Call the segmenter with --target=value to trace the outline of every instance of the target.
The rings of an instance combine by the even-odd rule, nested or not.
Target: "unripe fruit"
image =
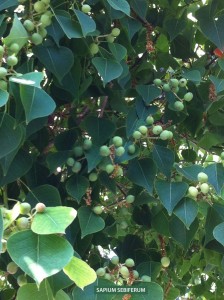
[[[112,276],[108,273],[107,272],[104,276],[104,279],[109,280],[111,280]]]
[[[19,275],[17,278],[17,283],[20,287],[26,284],[27,284],[27,279],[25,275]]]
[[[4,52],[4,47],[0,45],[0,56],[2,56]]]
[[[133,270],[133,273],[134,279],[138,279],[139,278],[139,274],[137,270]]]
[[[7,69],[3,67],[0,67],[0,78],[4,78],[7,74]]]
[[[119,270],[119,271],[123,278],[128,278],[130,275],[130,273],[127,267],[126,266],[122,266]]]
[[[16,221],[16,225],[18,228],[19,229],[24,230],[22,229],[27,229],[29,226],[29,219],[25,217],[20,217],[22,218],[18,218]]]
[[[135,263],[133,259],[129,258],[125,260],[125,265],[129,268],[133,267],[134,265],[135,267]]]
[[[127,222],[125,221],[121,221],[120,225],[119,223],[121,229],[125,230],[128,226]]]
[[[151,282],[151,277],[147,275],[143,275],[141,278],[142,281],[145,282]]]
[[[70,157],[69,157],[66,162],[67,165],[71,167],[73,167],[73,166],[75,162],[74,158]]]
[[[130,154],[134,154],[136,150],[136,148],[134,144],[132,144],[128,146],[128,153]]]
[[[49,5],[50,4],[50,0],[41,0],[41,3],[42,1],[45,5]]]
[[[158,125],[157,125],[155,126],[154,126],[152,130],[153,134],[158,135],[163,131],[163,130],[162,126]]]
[[[41,36],[43,38],[45,38],[47,35],[47,30],[44,28],[40,28],[39,27],[38,32]]]
[[[106,39],[108,43],[113,43],[115,39],[116,38],[112,35],[108,35],[107,37],[106,35]]]
[[[198,189],[196,187],[192,186],[190,187],[189,187],[188,191],[189,195],[195,198],[197,197],[198,193]]]
[[[35,27],[32,21],[30,20],[25,20],[23,24],[26,30],[30,32],[34,30]]]
[[[25,215],[29,214],[31,209],[31,205],[29,203],[25,202],[24,202],[20,204],[20,214],[24,214]]]
[[[123,145],[123,141],[121,137],[119,136],[114,136],[112,140],[113,143],[115,147],[119,147]]]
[[[199,174],[198,172],[197,178],[200,183],[203,183],[208,182],[208,175],[206,173],[202,172],[200,172]]]
[[[164,268],[167,268],[170,264],[170,259],[167,257],[165,256],[161,258],[161,263]]]
[[[134,202],[135,200],[135,196],[133,195],[128,195],[125,200],[126,200],[126,202],[130,204]]]
[[[111,33],[112,35],[112,36],[116,37],[120,35],[120,29],[115,27],[116,28],[113,28]]]
[[[106,164],[105,171],[109,174],[111,174],[114,170],[114,165],[110,164],[108,164],[107,166]]]
[[[98,179],[98,177],[97,173],[90,173],[89,176],[89,181],[94,182]]]
[[[18,44],[16,43],[12,43],[9,48],[11,52],[15,53],[19,53],[18,52],[20,48]]]
[[[51,18],[52,17],[47,16],[49,15],[43,14],[40,19],[40,21],[43,27],[47,27],[48,26],[52,23]]]
[[[166,140],[170,139],[170,131],[166,130],[165,130],[160,133],[160,137],[162,140]]]
[[[7,64],[12,67],[16,65],[18,62],[18,58],[14,56],[8,56],[6,60]]]
[[[138,130],[141,134],[145,135],[148,131],[147,127],[143,125],[144,126],[140,126],[138,129]]]
[[[34,3],[34,10],[38,13],[42,13],[46,10],[46,6],[44,2],[40,1],[38,1]]]
[[[81,9],[83,13],[87,13],[86,14],[90,12],[91,11],[91,7],[87,4],[83,4]]]
[[[10,262],[7,266],[7,271],[8,273],[13,275],[14,274],[18,271],[18,267],[16,263],[12,261],[13,262]]]
[[[81,157],[84,153],[82,146],[75,146],[73,149],[73,153],[75,157]]]
[[[161,86],[162,84],[162,80],[158,78],[154,79],[153,83],[157,86]]]
[[[180,111],[182,111],[184,108],[184,104],[180,101],[176,101],[175,103],[174,101],[174,106],[175,110]]]
[[[77,173],[81,170],[82,166],[80,162],[76,161],[73,166],[72,168],[72,172],[75,173]]]
[[[187,80],[185,78],[181,78],[179,81],[179,86],[181,87],[185,87],[187,84]]]
[[[172,88],[174,88],[178,87],[179,83],[180,82],[176,79],[174,78],[172,79],[171,79],[169,83]]]
[[[104,276],[106,272],[104,268],[98,268],[96,271],[97,276],[101,276],[100,277]]]
[[[121,147],[116,148],[115,153],[116,156],[122,156],[125,152],[125,148],[123,146],[119,146]]]
[[[108,146],[104,145],[100,147],[100,155],[104,157],[111,155],[110,154],[110,150]]]
[[[83,143],[83,148],[84,150],[88,150],[91,149],[92,145],[92,141],[88,139],[85,139]]]
[[[141,132],[137,131],[134,131],[132,137],[133,135],[133,138],[137,140],[140,139],[141,139],[142,135]]]
[[[100,206],[96,206],[95,207],[94,206],[92,210],[95,214],[99,215],[102,214],[103,210],[104,209]]]
[[[224,157],[224,150],[222,153],[221,151],[220,157],[223,161]]]
[[[152,116],[148,116],[146,119],[147,126],[148,125],[152,125],[154,122],[154,118]]]
[[[4,239],[2,239],[2,248],[0,253],[5,253],[7,249],[7,241]]]
[[[89,50],[90,48],[90,53],[93,55],[97,54],[99,51],[99,46],[95,43],[91,43],[93,44],[90,44]]]
[[[171,88],[172,92],[173,92],[177,94],[179,91],[179,87],[173,87]]]
[[[115,265],[117,265],[119,262],[119,257],[117,256],[113,256],[111,259],[111,263]]]
[[[45,211],[46,207],[44,203],[37,203],[35,207],[36,212],[39,213],[43,213]]]
[[[162,88],[164,92],[168,92],[171,91],[170,85],[168,84],[164,84]]]
[[[42,43],[43,41],[43,37],[38,33],[33,33],[31,36],[31,40],[34,45],[38,45]]]
[[[121,166],[118,166],[117,170],[116,168],[116,176],[118,177],[119,176],[123,176],[123,170]]]
[[[200,187],[201,191],[203,194],[207,194],[209,191],[209,185],[206,183],[202,183]]]
[[[8,88],[8,85],[6,81],[2,80],[0,80],[0,89],[5,90],[9,89]]]
[[[193,94],[190,92],[186,93],[184,96],[184,100],[188,102],[192,100],[193,98]]]

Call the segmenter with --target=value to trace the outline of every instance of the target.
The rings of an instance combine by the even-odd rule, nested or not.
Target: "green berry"
[[[158,78],[154,79],[153,83],[157,86],[161,86],[162,84],[162,80]]]
[[[94,55],[98,53],[99,51],[99,47],[96,43],[92,43],[92,45],[91,43],[89,48],[91,55]]]
[[[111,33],[113,37],[116,37],[120,35],[120,29],[118,28],[113,28]]]
[[[224,159],[224,150],[222,153],[221,151],[220,157],[223,161]]]
[[[110,164],[108,164],[107,166],[106,164],[105,171],[109,174],[111,174],[114,170],[114,165]]]
[[[144,135],[148,132],[148,130],[146,126],[140,126],[138,129],[139,132]]]
[[[179,80],[178,80],[174,78],[175,79],[171,79],[169,83],[172,88],[178,87],[179,83]]]
[[[154,123],[154,119],[151,115],[147,117],[146,120],[147,125],[152,125]]]
[[[24,202],[20,204],[20,214],[24,214],[25,215],[29,214],[31,209],[31,205],[29,203],[25,202]]]
[[[81,146],[75,146],[73,149],[73,153],[75,157],[80,157],[84,154],[83,147]]]
[[[101,277],[105,275],[106,272],[104,268],[98,268],[96,271],[97,276]]]
[[[120,228],[124,230],[127,229],[128,225],[126,221],[121,221],[120,226]]]
[[[0,78],[4,78],[7,74],[8,73],[6,68],[2,67],[0,67]]]
[[[112,141],[115,147],[119,147],[123,145],[123,141],[121,137],[120,136],[116,136],[114,137],[113,137]]]
[[[110,150],[108,146],[104,145],[100,147],[100,154],[101,156],[106,157],[110,155]]]
[[[208,175],[206,173],[202,172],[200,172],[199,174],[198,172],[197,178],[200,183],[203,183],[208,182]]]
[[[134,202],[135,200],[135,196],[133,195],[128,195],[125,200],[126,200],[126,202],[130,204]]]
[[[170,85],[166,83],[165,83],[162,88],[164,92],[168,92],[171,91]]]
[[[38,33],[33,33],[31,36],[31,40],[34,45],[38,45],[42,43],[43,41],[43,37]]]
[[[174,106],[175,110],[180,111],[182,111],[184,108],[184,104],[180,101],[176,101],[175,103],[174,101]]]
[[[90,173],[89,176],[89,181],[94,182],[98,179],[98,177],[97,173]]]
[[[87,4],[83,4],[81,8],[82,12],[86,14],[90,12],[91,11],[91,7]]]
[[[209,191],[209,185],[207,183],[203,183],[200,185],[200,189],[203,194],[207,194]]]
[[[161,132],[160,135],[161,140],[166,140],[170,139],[170,131],[166,130],[165,130]]]
[[[40,21],[43,27],[47,27],[48,26],[52,23],[51,18],[52,17],[47,16],[49,15],[43,14],[40,19]]]
[[[123,170],[121,166],[118,166],[117,170],[116,168],[116,176],[118,177],[119,176],[123,176]]]
[[[50,0],[41,0],[41,3],[42,1],[45,5],[49,5],[50,4]]]
[[[137,270],[133,270],[133,273],[134,279],[138,279],[139,278],[139,274]]]
[[[19,275],[17,278],[17,283],[20,287],[26,284],[27,284],[27,279],[25,275]]]
[[[94,208],[92,209],[94,213],[98,215],[102,214],[103,210],[104,209],[100,206],[94,206],[96,207],[92,207]]]
[[[88,139],[85,139],[83,143],[83,149],[86,150],[90,150],[92,146],[92,141]]]
[[[116,156],[122,156],[125,152],[125,148],[123,146],[119,146],[121,147],[116,148],[115,153]]]
[[[120,210],[120,214],[124,216],[130,215],[129,214],[129,210],[125,207],[121,207]]]
[[[171,91],[172,89],[172,93],[173,92],[177,94],[179,91],[179,87],[172,87]]]
[[[136,148],[134,144],[132,144],[128,146],[128,153],[130,154],[134,154],[136,150]]]
[[[109,280],[113,279],[112,278],[112,276],[108,273],[107,272],[104,276],[104,279]]]
[[[41,27],[38,29],[38,33],[40,34],[42,38],[45,38],[47,35],[48,34],[46,29]]]
[[[18,218],[16,221],[16,224],[17,228],[23,230],[23,229],[27,229],[29,226],[29,219],[25,217],[20,217],[22,218]]]
[[[193,197],[194,198],[196,198],[198,194],[198,189],[196,187],[192,186],[190,186],[188,190],[189,195]]]
[[[154,126],[152,130],[153,134],[158,135],[163,131],[163,130],[162,126],[158,125],[157,125],[155,126]]]
[[[109,43],[113,43],[115,39],[115,37],[113,35],[109,34],[106,38],[107,42]]]
[[[29,32],[33,31],[35,27],[32,21],[30,20],[25,20],[23,24],[26,30]]]
[[[142,281],[145,282],[151,282],[151,277],[147,275],[143,275],[141,278]]]
[[[193,98],[193,94],[190,92],[186,93],[184,96],[184,100],[188,102],[192,100]]]
[[[164,268],[167,268],[170,264],[170,259],[167,257],[165,256],[161,258],[161,263]]]
[[[182,87],[186,87],[187,83],[187,80],[185,78],[181,78],[179,81],[179,86]]]
[[[12,262],[9,263],[6,268],[8,273],[13,275],[14,274],[18,271],[18,267],[16,263],[12,261]]]
[[[0,253],[5,253],[7,250],[7,241],[4,239],[2,239],[1,243],[2,241],[2,248]]]
[[[125,265],[129,268],[136,266],[135,265],[135,263],[133,259],[129,258],[125,260]]]
[[[76,161],[73,166],[72,168],[72,172],[75,173],[77,173],[81,170],[82,166],[80,162]]]
[[[46,8],[46,6],[44,2],[42,1],[38,1],[34,3],[34,9],[37,13],[41,13],[45,12]]]
[[[6,60],[6,61],[8,65],[8,66],[12,67],[16,65],[18,62],[18,58],[14,56],[8,56]]]
[[[12,43],[9,48],[11,52],[16,53],[18,53],[20,48],[20,46],[16,43]]]
[[[41,203],[37,203],[35,207],[36,212],[39,213],[43,213],[44,212],[46,208],[45,204],[40,202]]]
[[[123,267],[120,267],[119,271],[123,278],[128,278],[130,275],[130,273],[127,267],[125,266],[121,266]]]
[[[133,135],[133,138],[137,140],[141,139],[142,135],[141,132],[137,131],[134,131],[132,137]]]
[[[71,167],[73,167],[73,166],[75,162],[74,158],[70,157],[69,157],[66,162],[67,165]]]
[[[111,259],[111,263],[115,265],[117,265],[119,262],[119,257],[117,256],[113,256]]]

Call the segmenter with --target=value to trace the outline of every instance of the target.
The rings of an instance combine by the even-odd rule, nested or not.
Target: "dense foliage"
[[[112,300],[174,300],[181,296],[187,299],[207,299],[222,300],[224,296],[224,100],[224,2],[216,0],[100,0],[75,1],[66,0],[0,0],[0,188],[1,207],[0,212],[0,295],[1,299]],[[94,287],[119,286],[146,287],[148,293],[96,294]]]

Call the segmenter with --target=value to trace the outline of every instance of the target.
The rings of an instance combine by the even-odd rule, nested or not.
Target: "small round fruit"
[[[136,266],[135,265],[135,263],[133,259],[129,258],[125,260],[125,265],[129,268]]]
[[[99,47],[96,43],[92,43],[92,45],[91,43],[89,49],[91,54],[94,55],[98,53],[99,51]]]
[[[83,149],[86,150],[90,150],[92,146],[92,141],[88,139],[85,139],[83,143]]]
[[[139,278],[139,274],[137,270],[133,270],[133,273],[134,279],[138,279]]]
[[[34,3],[34,10],[38,13],[42,13],[46,11],[46,7],[45,3],[41,1],[38,1]]]
[[[91,7],[87,4],[83,4],[81,9],[83,13],[87,14],[88,13],[91,11]]]
[[[110,150],[108,146],[104,145],[100,147],[100,154],[101,156],[106,157],[110,155]]]
[[[105,269],[103,268],[98,268],[96,271],[97,276],[101,277],[105,275],[106,273]]]
[[[33,33],[31,36],[31,40],[34,45],[38,45],[42,43],[43,41],[43,37],[38,33]]]
[[[20,46],[16,43],[12,43],[9,48],[11,52],[16,53],[18,53],[20,48]]]
[[[117,170],[116,168],[116,174],[115,172],[116,176],[116,177],[121,176],[123,176],[123,170],[121,166],[118,166]]]
[[[107,164],[105,168],[105,171],[109,174],[111,174],[114,170],[114,165],[110,164]]]
[[[166,130],[165,130],[161,132],[160,135],[160,139],[162,140],[166,140],[170,139],[170,131]]]
[[[121,229],[125,230],[128,226],[127,222],[125,221],[121,221],[121,223],[119,225]]]
[[[42,36],[40,37],[45,38],[47,35],[48,34],[46,29],[45,28],[41,28],[41,26],[38,30],[38,33]]]
[[[167,257],[165,256],[161,258],[161,263],[164,268],[167,268],[170,264],[170,259]]]
[[[152,130],[153,134],[158,135],[163,131],[163,130],[162,126],[158,125],[157,125],[155,126],[154,126]]]
[[[187,83],[187,80],[185,78],[181,78],[179,81],[179,86],[182,87],[186,87]]]
[[[104,279],[109,280],[111,280],[112,276],[108,273],[107,272],[104,276]]]
[[[190,186],[188,190],[189,195],[195,198],[197,197],[198,193],[198,189],[196,187],[192,186]]]
[[[171,91],[170,85],[166,83],[165,83],[162,88],[164,92],[168,92]]]
[[[112,140],[113,143],[115,147],[119,147],[123,145],[123,141],[121,137],[119,136],[114,136]]]
[[[179,80],[175,79],[174,77],[173,79],[171,79],[169,83],[172,88],[174,88],[178,87],[179,84]]]
[[[12,262],[9,263],[6,268],[8,273],[13,275],[14,274],[18,271],[18,267],[16,263],[12,261]]]
[[[128,278],[130,275],[130,273],[127,267],[125,266],[121,266],[123,267],[120,267],[119,271],[123,278]]]
[[[77,173],[81,170],[82,166],[80,162],[76,161],[73,166],[72,168],[72,172],[75,173]]]
[[[41,0],[41,3],[42,1],[45,5],[49,5],[50,4],[50,0]]]
[[[184,96],[184,100],[188,102],[192,100],[193,98],[193,94],[190,92],[186,93]]]
[[[25,20],[23,24],[26,30],[29,32],[33,31],[35,27],[34,23],[30,20],[26,19],[28,20]]]
[[[133,195],[128,195],[125,200],[126,200],[126,202],[130,204],[134,202],[135,200],[135,196]]]
[[[154,119],[151,115],[147,117],[146,120],[147,125],[152,125],[154,123]]]
[[[182,111],[184,108],[184,104],[180,101],[176,101],[175,100],[174,105],[175,110],[180,111]]]
[[[177,94],[179,91],[179,87],[173,87],[171,88],[172,92],[173,92]]]
[[[139,127],[138,130],[141,134],[145,135],[148,131],[147,127],[143,125]]]
[[[113,43],[115,39],[116,38],[112,35],[110,33],[107,37],[106,35],[106,39],[108,43]]]
[[[111,33],[112,35],[112,36],[116,37],[120,35],[120,29],[115,27],[116,28],[113,28]]]
[[[199,174],[198,172],[197,178],[200,183],[203,183],[208,182],[208,175],[206,173],[202,172],[200,172]]]
[[[115,265],[117,265],[119,262],[119,257],[117,256],[113,256],[111,259],[111,263]]]
[[[220,157],[223,161],[224,159],[224,150],[222,153],[221,151]]]
[[[7,250],[7,241],[4,239],[2,239],[1,243],[2,241],[2,248],[0,253],[5,253]]]
[[[154,79],[153,83],[157,86],[161,86],[162,84],[162,80],[158,78]]]
[[[115,153],[115,155],[120,157],[121,156],[125,153],[125,148],[123,146],[119,146],[121,147],[116,148]]]
[[[143,275],[141,278],[142,281],[145,282],[151,282],[151,277],[147,275]]]
[[[41,203],[37,203],[35,207],[36,212],[39,213],[43,213],[45,211],[46,207],[46,205],[45,204],[40,202]]]
[[[47,16],[49,15],[43,14],[40,19],[40,21],[43,27],[47,27],[48,26],[52,23],[51,18],[52,17]]]
[[[22,218],[18,218],[16,221],[16,224],[17,228],[23,230],[28,228],[29,226],[29,219],[25,217],[20,217]]]
[[[83,147],[81,146],[75,146],[73,149],[73,153],[75,157],[80,157],[84,154]]]
[[[74,158],[70,157],[69,157],[66,162],[67,165],[71,167],[73,167],[75,162]]]
[[[0,78],[4,78],[7,74],[7,69],[3,67],[0,67]]]
[[[209,191],[209,185],[206,183],[202,183],[200,187],[201,191],[203,194],[207,194]]]
[[[94,182],[98,179],[98,177],[97,173],[90,173],[89,176],[89,181]]]
[[[18,58],[17,57],[12,55],[13,56],[8,56],[6,60],[6,61],[8,65],[8,66],[12,67],[16,65],[18,62]]]
[[[133,138],[137,140],[141,139],[142,135],[141,132],[140,132],[136,130],[135,132],[134,130],[132,137],[133,135]]]
[[[130,154],[134,154],[136,150],[136,148],[134,144],[132,144],[128,146],[128,153]]]
[[[0,45],[0,55],[1,57],[4,53],[4,47]]]
[[[26,284],[27,284],[27,280],[26,276],[22,274],[23,275],[19,275],[17,278],[17,283],[20,287]]]
[[[98,215],[102,214],[103,210],[104,209],[100,206],[94,206],[96,207],[92,207],[94,208],[92,209],[94,213]]]
[[[20,214],[24,214],[25,215],[29,214],[31,209],[31,205],[29,203],[25,202],[24,202],[20,204]]]

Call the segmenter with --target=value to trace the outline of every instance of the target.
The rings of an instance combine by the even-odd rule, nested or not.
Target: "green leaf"
[[[51,287],[53,294],[57,294],[57,292],[70,286],[74,284],[74,282],[65,274],[63,270],[61,270],[61,271],[52,276],[47,279]]]
[[[21,75],[22,74],[20,74],[16,76],[11,76],[9,80],[12,82],[14,82],[20,84],[34,86],[40,88],[42,88],[41,87],[40,83],[42,82],[44,78],[44,74],[41,72],[31,72],[29,73]]]
[[[220,163],[209,164],[205,169],[205,172],[208,176],[208,180],[210,184],[212,184],[215,189],[217,193],[217,194],[221,196],[221,191],[224,185],[224,168],[222,164]]]
[[[198,173],[203,172],[204,172],[204,168],[198,165],[193,165],[181,168],[182,167],[179,167],[176,163],[175,167],[178,172],[179,173],[181,174],[186,178],[191,181],[195,181],[199,180],[197,178]]]
[[[108,173],[104,172],[101,172],[99,176],[100,181],[102,185],[113,193],[116,194],[116,183],[114,179],[110,177]]]
[[[100,231],[105,228],[105,223],[103,219],[99,216],[94,213],[93,213],[91,209],[87,207],[80,207],[78,210],[78,214],[79,222],[81,230],[81,238],[83,238],[87,235]]]
[[[166,236],[170,236],[169,228],[169,224],[170,218],[168,214],[166,209],[164,208],[154,215],[152,219],[152,227],[159,233]]]
[[[167,210],[169,215],[171,215],[175,206],[179,203],[186,193],[188,186],[185,182],[168,182],[160,180],[156,180],[155,187],[157,191],[159,197],[162,203]]]
[[[59,152],[49,153],[46,158],[47,164],[51,173],[53,173],[58,169],[56,168],[60,167],[65,164],[67,159],[70,155],[71,151],[57,151]]]
[[[148,262],[143,262],[139,264],[138,265],[136,269],[139,273],[140,276],[147,275],[151,277],[152,281],[155,281],[160,272],[162,267],[160,262],[150,261],[146,261]]]
[[[161,94],[161,89],[153,85],[138,85],[137,84],[136,89],[139,95],[141,95],[147,105],[151,103],[154,99],[158,98]]]
[[[56,206],[58,207],[46,207],[46,208],[43,213],[36,213],[34,217],[31,225],[31,229],[34,233],[39,234],[51,234],[60,233],[65,234],[65,229],[72,223],[75,218],[77,214],[76,210],[74,208],[61,206]]]
[[[186,79],[196,83],[200,83],[202,78],[201,75],[201,74],[198,70],[194,70],[186,71],[186,70],[182,73],[182,77],[186,78]]]
[[[22,85],[20,85],[20,95],[23,106],[25,111],[26,119],[27,124],[31,121],[38,118],[47,116],[53,113],[54,110],[56,106],[54,100],[43,90],[34,86]]]
[[[88,33],[93,32],[96,30],[96,24],[94,20],[90,17],[84,13],[78,10],[74,9],[74,11],[77,17],[81,27],[83,35],[85,38]]]
[[[66,189],[68,194],[72,197],[79,203],[86,192],[89,186],[89,181],[85,177],[80,175],[75,174],[71,176],[66,183]]]
[[[8,239],[7,244],[7,249],[13,261],[27,274],[35,280],[38,285],[46,278],[59,272],[71,259],[73,255],[73,249],[71,245],[64,238],[57,235],[38,235],[34,233],[30,230],[25,230],[14,234]],[[24,241],[26,241],[25,247],[24,245]]]
[[[187,24],[186,19],[182,18],[178,19],[175,18],[168,20],[165,23],[165,28],[169,34],[170,38],[170,42],[171,41],[179,34],[185,29]]]
[[[223,222],[224,222],[224,217],[221,215],[223,210],[223,206],[220,205],[217,207],[216,208],[214,204],[214,207],[209,207],[208,210],[206,217],[205,228],[205,239],[204,243],[205,245],[211,241],[214,240],[214,236],[213,231],[216,226]]]
[[[57,188],[51,185],[45,184],[46,185],[41,185],[32,189],[26,196],[26,201],[27,201],[33,206],[34,206],[39,202],[40,202],[44,203],[47,207],[56,206],[60,206],[61,204],[61,198],[59,192]]]
[[[224,234],[223,236],[224,228],[224,222],[220,224],[215,227],[213,231],[213,235],[216,240],[224,246]]]
[[[108,43],[108,46],[111,52],[117,61],[119,62],[126,57],[127,53],[127,49],[121,45],[116,43]]]
[[[0,6],[0,11],[8,8],[13,6],[17,6],[18,4],[18,0],[2,0]]]
[[[144,158],[142,159],[133,159],[129,164],[127,173],[127,177],[134,183],[145,188],[151,195],[153,191],[153,189],[154,181],[156,173],[156,167],[153,161],[149,158]]]
[[[102,159],[102,156],[100,154],[100,147],[93,144],[90,150],[86,151],[85,156],[87,160],[88,168],[88,172],[90,172],[99,164]]]
[[[187,229],[189,229],[190,226],[197,216],[198,211],[198,207],[197,203],[193,200],[189,198],[184,198],[183,201],[180,202],[174,210],[174,214],[184,223]]]
[[[207,150],[211,149],[212,147],[223,143],[224,141],[224,137],[223,135],[214,133],[207,131],[198,142],[198,146],[203,148]]]
[[[20,214],[20,203],[18,202],[11,208],[13,209],[8,210],[7,213],[7,217],[3,219],[4,226],[4,230],[8,228],[17,218]]]
[[[123,70],[122,66],[115,60],[100,57],[96,57],[92,59],[92,62],[99,74],[102,78],[104,83],[104,85],[109,82],[117,78],[122,74]]]
[[[3,220],[2,211],[0,208],[0,254],[2,250],[2,241],[4,229],[3,226]]]
[[[133,287],[140,288],[147,288],[147,291],[149,291],[145,294],[141,294],[141,298],[140,299],[140,295],[136,293],[134,294],[132,294],[132,298],[130,299],[137,300],[141,299],[144,300],[163,300],[164,298],[164,293],[162,287],[158,284],[154,282],[143,282],[135,284],[134,283]]]
[[[172,168],[174,163],[175,157],[174,152],[167,148],[159,145],[154,145],[152,155],[153,153],[153,158],[158,168],[165,176],[170,177],[171,171]]]
[[[114,124],[111,120],[102,118],[98,118],[94,116],[90,116],[89,118],[88,116],[82,124],[83,127],[88,133],[92,138],[94,143],[101,146],[104,143],[111,137],[115,130],[116,129]]]
[[[4,43],[8,48],[12,43],[16,43],[15,42],[19,45],[19,49],[20,49],[27,43],[28,39],[28,34],[27,32],[21,23],[18,17],[17,18],[17,14],[14,14],[14,18],[12,27],[9,34],[5,39],[4,37]]]
[[[69,48],[61,46],[61,47],[42,45],[41,46],[35,47],[33,50],[34,53],[40,61],[47,69],[47,70],[51,72],[55,75],[59,82],[61,82],[61,81],[65,75],[69,72],[73,65],[74,61],[74,57],[72,52]]]
[[[82,289],[86,286],[91,284],[95,281],[97,277],[95,272],[87,263],[80,259],[76,257],[73,257],[71,260],[63,269],[65,273],[70,279],[74,281],[77,286]]]
[[[9,93],[7,91],[3,90],[0,89],[0,107],[4,106],[7,102],[9,98]]]
[[[212,82],[214,84],[215,88],[217,94],[223,91],[224,89],[224,80],[221,78],[215,77],[217,76],[210,75],[209,78]]]
[[[44,300],[42,299],[49,300],[53,300],[55,299],[52,292],[51,288],[47,280],[45,280],[40,284],[39,288],[35,283],[28,283],[22,286],[18,289],[17,300],[33,299],[38,300]]]
[[[125,0],[107,0],[107,1],[112,8],[114,9],[122,12],[129,16],[130,16],[130,7],[127,1]]]
[[[70,15],[68,12],[60,10],[56,10],[55,13],[55,17],[58,23],[61,27],[64,32],[69,39],[74,38],[80,38],[83,36],[82,33],[80,25],[76,22],[72,20]]]
[[[145,0],[131,0],[130,4],[132,9],[134,10],[136,14],[142,18],[144,20],[146,16],[148,7],[148,2]]]
[[[58,291],[55,297],[55,300],[70,300],[70,296],[69,298],[68,294],[66,294],[63,290],[59,290],[61,291]]]

